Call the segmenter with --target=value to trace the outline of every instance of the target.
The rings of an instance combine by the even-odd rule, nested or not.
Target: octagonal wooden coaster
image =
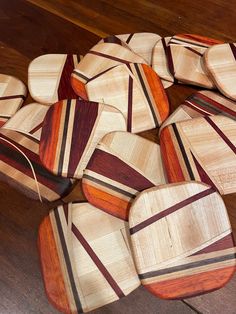
[[[112,67],[122,64],[133,63],[147,63],[144,59],[133,52],[129,49],[120,45],[112,43],[101,43],[96,45],[87,53],[76,67],[73,72],[71,78],[71,83],[73,88],[77,95],[84,99],[88,99],[86,94],[85,85],[89,80],[93,78]]]
[[[236,102],[229,99],[218,93],[212,91],[206,90],[202,90],[191,95],[167,118],[161,126],[160,131],[165,127],[170,124],[185,120],[187,120],[198,117],[204,116],[219,115],[223,115],[235,120],[236,120]]]
[[[146,32],[141,32],[139,33],[112,35],[102,39],[100,42],[116,43],[124,46],[130,48],[132,51],[140,56],[150,65],[151,63],[153,49],[156,44],[161,38],[158,34]]]
[[[172,184],[151,188],[141,193],[136,199],[131,207],[129,218],[132,248],[136,267],[142,285],[155,295],[165,299],[180,299],[194,296],[213,291],[222,287],[230,280],[236,269],[236,250],[229,220],[223,200],[215,190],[207,185],[196,182],[185,182],[178,184]]]
[[[202,181],[212,186],[222,194],[236,193],[236,121],[227,117],[219,115],[220,116],[207,116],[193,119],[172,124],[166,127],[162,130],[160,140],[162,156],[169,182],[178,182],[192,180]]]
[[[160,126],[167,117],[169,112],[169,104],[168,99],[160,79],[156,73],[146,64],[128,63],[114,67],[104,72],[87,82],[85,87],[89,100],[100,102],[114,106],[121,111],[126,119],[127,125],[127,131],[135,133],[151,129]]]
[[[33,99],[40,103],[47,104],[52,104],[60,100],[76,98],[78,97],[72,88],[70,81],[72,72],[77,65],[79,61],[79,56],[71,54],[46,54],[38,57],[31,62],[28,69],[28,84],[30,93]]]
[[[39,154],[43,164],[48,170],[57,175],[73,178],[81,178],[84,170],[97,144],[102,138],[106,134],[113,131],[122,131],[126,129],[126,124],[123,115],[116,108],[102,104],[77,99],[61,101],[50,107],[47,113],[43,123]]]
[[[210,76],[215,83],[218,89],[226,96],[236,101],[236,90],[235,86],[236,76],[236,43],[226,43],[228,44],[223,44],[211,47],[206,52],[204,58],[205,64]]]
[[[127,227],[127,223],[121,220],[103,212],[88,203],[73,203],[63,207],[61,206],[52,211],[43,221],[39,230],[38,243],[45,287],[48,298],[55,307],[64,313],[80,313],[87,312],[100,307],[117,300],[127,295],[138,287],[140,283],[133,261],[129,245],[129,237]]]
[[[138,193],[146,189],[166,182],[162,164],[159,145],[136,135],[125,132],[112,132],[103,137],[97,146],[84,172],[82,180],[82,187],[85,195],[90,203],[106,212],[125,220],[127,220],[130,206]]]
[[[48,106],[36,103],[32,103],[27,105],[20,109],[17,113],[17,115],[15,115],[7,122],[6,122],[2,128],[7,129],[9,129],[20,132],[35,138],[38,140],[40,140],[42,128],[43,121],[47,112],[49,108]]]
[[[0,127],[10,118],[12,117],[21,106],[26,98],[27,92],[26,85],[18,79],[12,76],[7,75],[3,74],[0,74]]]
[[[202,58],[207,48],[217,44],[222,43],[222,41],[217,40],[197,35],[191,34],[179,34],[172,37],[168,44],[167,51],[167,58],[170,72],[175,78],[177,80],[183,83],[191,84],[208,88],[213,88],[214,84],[210,77],[209,77],[204,65]]]

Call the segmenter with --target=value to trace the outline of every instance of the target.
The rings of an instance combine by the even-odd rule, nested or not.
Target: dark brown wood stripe
[[[236,48],[234,44],[233,43],[229,43],[229,45],[234,56],[234,57],[236,61]]]
[[[54,216],[56,221],[58,233],[60,240],[66,265],[68,275],[70,280],[70,284],[73,296],[78,313],[83,313],[83,309],[81,303],[77,290],[75,282],[75,279],[73,275],[72,267],[68,251],[62,228],[62,227],[59,214],[58,211],[57,207],[54,211]]]
[[[205,119],[219,135],[224,141],[232,151],[236,154],[236,148],[235,146],[222,131],[213,121],[210,117],[204,117]]]
[[[79,77],[83,79],[87,82],[89,79],[89,78],[79,72],[78,73],[76,69],[74,69],[72,73],[74,75]]]
[[[166,39],[162,38],[162,42],[166,57],[168,66],[170,72],[173,77],[174,83],[178,84],[178,80],[175,77],[174,63],[173,60],[172,56],[171,49],[170,45],[166,45],[165,40]]]
[[[188,159],[188,157],[185,150],[183,143],[178,131],[176,124],[172,124],[172,127],[178,143],[180,149],[186,166],[188,172],[191,180],[195,180],[195,178],[192,170],[191,165]]]
[[[74,120],[72,136],[71,146],[68,170],[69,170],[69,175],[73,176],[89,141],[91,135],[96,122],[98,116],[99,106],[98,102],[92,102],[77,100],[76,105],[74,116]]]
[[[75,225],[72,222],[72,231],[85,250],[97,267],[109,284],[118,297],[119,298],[121,298],[125,296],[123,292],[117,283],[98,257],[89,244]]]
[[[190,47],[185,47],[186,49],[194,53],[195,54],[196,54],[201,57],[203,56],[203,53],[201,53],[194,49]]]
[[[101,72],[89,79],[88,79],[87,83],[92,81],[96,79],[104,74],[112,69],[116,67],[117,66],[113,66],[113,67],[107,69]]]
[[[3,100],[15,99],[20,98],[24,100],[26,99],[26,96],[24,95],[12,95],[10,96],[4,96],[0,97],[0,101]]]
[[[192,256],[204,254],[213,252],[218,251],[219,251],[231,248],[235,246],[234,238],[232,233],[229,234],[221,239],[213,243],[199,251],[191,255]]]
[[[76,93],[74,91],[70,83],[71,75],[75,67],[74,63],[73,54],[68,54],[64,65],[60,80],[58,88],[58,100],[71,99],[75,99],[78,97]]]
[[[90,51],[87,53],[92,54],[108,59],[109,59],[122,63],[126,64],[130,62],[129,61],[122,59],[121,59],[117,57],[112,56],[102,53],[90,50]]]
[[[68,225],[68,218],[69,212],[69,208],[68,204],[61,205],[63,206],[64,214]]]
[[[196,167],[198,173],[200,177],[201,181],[207,184],[213,188],[218,192],[220,191],[218,189],[206,172],[202,167],[195,157],[193,153],[191,152],[192,157]]]
[[[156,116],[155,109],[154,111],[153,105],[149,96],[147,89],[143,80],[142,75],[139,68],[139,67],[143,66],[140,64],[134,63],[135,68],[140,82],[145,95],[151,111],[152,113],[153,118],[156,126],[158,127],[160,126]]]
[[[183,44],[178,44],[184,46],[187,44],[191,44],[190,45],[199,47],[204,48],[208,49],[207,48],[211,45],[207,44],[205,45],[198,43],[200,42],[196,42],[194,39],[188,38],[192,41],[187,41],[183,39],[177,38],[172,38],[170,42],[170,44],[177,44],[179,43],[175,42],[176,41],[174,40],[179,41]]]
[[[131,40],[134,34],[132,32],[128,37],[126,41],[126,42],[128,45]]]
[[[119,38],[114,35],[112,35],[107,37],[102,39],[104,40],[103,41],[106,43],[114,43],[122,46],[122,42]]]
[[[84,173],[83,178],[87,178],[86,179],[99,184],[100,185],[104,186],[119,193],[129,197],[131,198],[135,198],[135,195],[132,194],[115,186],[108,183],[104,181],[98,179],[86,174],[85,175]]]
[[[28,133],[33,134],[36,132],[41,128],[42,128],[43,122],[43,121],[40,123]]]
[[[229,254],[222,256],[220,256],[203,260],[181,265],[163,269],[155,271],[147,272],[148,273],[139,274],[139,277],[141,280],[144,279],[155,277],[163,275],[177,272],[189,269],[197,268],[203,266],[218,263],[223,262],[228,260],[232,260],[236,258],[236,253],[232,253],[234,254]]]
[[[127,123],[127,131],[130,132],[132,131],[132,113],[133,97],[133,80],[131,76],[129,76],[128,87],[128,106]]]
[[[127,186],[138,191],[142,191],[146,189],[154,186],[154,184],[141,174],[123,161],[117,157],[107,152],[101,150],[97,148],[94,152],[86,168],[87,169],[111,179]]]
[[[142,222],[131,228],[130,229],[130,233],[131,235],[145,228],[163,218],[182,208],[191,204],[207,196],[216,192],[214,188],[209,188],[190,197],[166,209],[162,211],[147,219]]]

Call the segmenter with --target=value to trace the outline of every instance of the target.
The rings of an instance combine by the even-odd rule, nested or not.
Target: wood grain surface
[[[122,34],[138,32],[152,32],[164,37],[172,36],[180,33],[191,33],[218,39],[227,42],[235,42],[235,19],[236,9],[234,1],[215,0],[199,1],[178,0],[157,2],[146,0],[131,2],[124,0],[113,2],[106,0],[77,1],[73,0],[29,0],[2,0],[0,6],[0,24],[2,31],[0,37],[0,72],[17,77],[26,84],[28,76],[27,70],[30,62],[35,58],[44,54],[75,54],[83,55],[103,37],[113,34]],[[37,230],[42,219],[55,204],[43,204],[29,199],[10,187],[6,184],[1,183],[0,194],[0,235],[1,245],[0,250],[1,268],[0,272],[1,280],[0,288],[1,294],[0,311],[5,314],[16,313],[59,313],[49,304],[45,295],[41,277],[37,247]],[[178,313],[209,313],[214,314],[220,312],[235,314],[235,296],[236,282],[234,278],[229,285],[222,289],[205,296],[188,299],[183,302],[177,301],[164,301],[154,297],[143,289],[139,288],[129,296],[93,312],[94,314],[143,313],[155,314],[158,312],[167,314]],[[199,89],[195,87],[174,84],[167,92],[172,111],[178,107],[187,97]],[[229,214],[233,229],[236,230],[236,196],[232,194],[223,197]],[[140,133],[143,137],[158,142],[158,129]],[[25,103],[32,103],[33,99],[29,95]]]
[[[130,209],[129,220],[132,247],[139,277],[143,285],[151,292],[164,299],[177,299],[199,295],[221,288],[231,279],[236,269],[236,250],[227,212],[223,201],[219,194],[210,186],[193,181],[151,188],[140,193],[134,201]]]
[[[156,185],[164,184],[166,182],[161,158],[159,145],[133,134],[126,132],[113,132],[104,136],[97,146],[83,174],[82,183],[83,192],[90,203],[106,212],[122,219],[128,220],[129,208],[137,194],[141,191]]]

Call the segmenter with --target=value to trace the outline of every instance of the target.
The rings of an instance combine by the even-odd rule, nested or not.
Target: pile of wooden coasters
[[[230,44],[197,35],[183,34],[162,38],[158,34],[145,33],[110,36],[101,40],[83,56],[60,54],[43,55],[30,62],[28,73],[28,85],[31,96],[37,102],[24,106],[18,110],[26,96],[26,87],[17,79],[0,74],[0,180],[6,182],[32,198],[50,202],[65,198],[80,181],[87,202],[80,200],[75,196],[72,202],[61,205],[51,211],[41,224],[39,232],[39,249],[46,292],[49,299],[56,308],[65,313],[77,313],[88,312],[127,295],[142,284],[153,294],[163,299],[182,299],[213,291],[222,287],[230,280],[236,270],[236,249],[226,208],[221,195],[236,193],[236,44]],[[197,85],[207,89],[193,93],[169,116],[169,103],[165,90],[174,83]],[[159,127],[160,145],[135,134]]]

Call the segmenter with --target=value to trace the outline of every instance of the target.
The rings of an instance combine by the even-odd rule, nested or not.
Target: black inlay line
[[[73,70],[72,74],[73,74],[79,77],[84,79],[85,81],[86,79],[86,82],[90,79],[88,78],[84,75],[80,73],[79,73],[75,70]]]
[[[236,61],[236,48],[234,44],[232,43],[228,44],[230,45],[230,47]]]
[[[131,40],[134,34],[132,32],[128,37],[126,41],[126,42],[128,45]]]
[[[6,118],[7,119],[11,117],[12,116],[6,115],[0,115],[0,118]]]
[[[9,96],[4,96],[0,97],[0,100],[7,100],[20,98],[24,100],[26,99],[26,96],[24,95],[13,95]]]
[[[72,268],[68,251],[64,236],[60,219],[59,214],[57,209],[55,209],[54,212],[55,220],[56,218],[57,227],[62,248],[64,257],[66,264],[67,270],[69,277],[73,295],[77,310],[78,310],[78,313],[83,313],[83,310],[76,287],[75,280],[73,274]]]
[[[174,41],[176,40],[177,41],[181,41],[179,42],[184,43],[192,46],[196,46],[204,48],[208,49],[207,48],[211,45],[206,44],[204,45],[202,44],[189,42],[183,39],[184,40],[177,38],[173,38],[170,40],[170,44],[177,44],[179,43]],[[179,44],[180,45],[184,46],[185,45]]]
[[[138,76],[145,95],[147,99],[150,109],[152,113],[153,118],[156,126],[158,127],[159,125],[154,109],[152,105],[152,103],[149,96],[144,82],[140,71],[139,68],[139,66],[136,62],[134,65]]]
[[[191,180],[195,180],[195,178],[190,164],[188,158],[183,144],[177,128],[175,123],[173,124],[172,125],[173,129],[177,140],[183,157],[189,174]]]
[[[232,253],[234,254],[230,254],[222,256],[211,258],[204,260],[193,262],[186,264],[172,267],[159,270],[155,271],[148,272],[143,274],[139,274],[139,278],[142,279],[140,280],[150,278],[163,275],[181,271],[184,270],[200,267],[205,265],[217,263],[229,260],[234,259],[236,258],[236,253]]]
[[[65,118],[63,122],[64,126],[63,131],[62,141],[60,146],[60,157],[58,167],[58,174],[62,174],[63,164],[64,160],[66,143],[67,139],[68,127],[69,120],[71,107],[71,100],[67,100],[66,113]],[[62,119],[62,116],[59,118]]]
[[[131,198],[135,198],[135,195],[132,194],[126,191],[112,185],[106,182],[100,180],[89,175],[85,174],[84,173],[83,178],[85,178],[89,180],[99,184],[106,187],[110,188],[112,190],[119,192],[119,193],[129,197]]]

